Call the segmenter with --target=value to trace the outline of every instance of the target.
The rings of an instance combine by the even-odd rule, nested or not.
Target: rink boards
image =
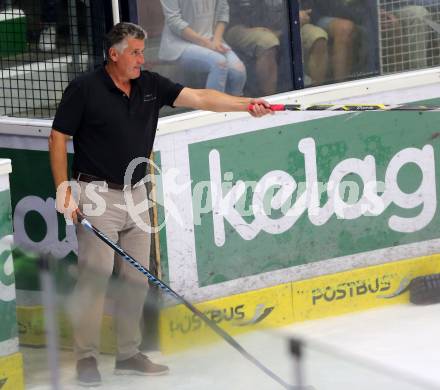
[[[436,253],[440,248],[440,210],[437,206],[440,180],[437,161],[440,148],[438,141],[438,114],[413,112],[325,113],[293,113],[254,120],[242,119],[165,135],[158,138],[156,153],[160,172],[156,186],[159,191],[158,208],[165,211],[158,220],[165,226],[161,229],[161,265],[168,271],[163,274],[174,289],[192,301],[198,302],[343,271]]]
[[[400,301],[405,295],[390,299],[376,298],[396,290],[402,279],[408,276],[405,264],[413,264],[411,271],[423,272],[440,248],[440,219],[437,204],[439,188],[438,161],[438,113],[392,112],[342,113],[338,112],[286,112],[255,120],[244,114],[189,113],[179,118],[161,118],[155,145],[155,191],[160,241],[161,277],[188,300],[202,305],[212,319],[237,333],[257,327],[275,326]],[[12,186],[14,234],[16,244],[36,252],[44,250],[68,264],[76,261],[76,240],[73,228],[65,226],[54,207],[54,193],[47,155],[47,137],[50,127],[49,120],[36,125],[12,126],[13,130],[0,131],[0,157],[12,157],[15,175]],[[277,98],[273,102],[308,104],[341,100],[356,103],[438,103],[438,72],[432,71],[424,85],[419,77],[409,75],[306,90]],[[41,300],[39,294],[38,274],[34,264],[23,257],[17,262],[18,316],[20,341],[33,345],[44,345]],[[163,310],[161,322],[162,342],[166,350],[179,349],[191,344],[189,334],[201,340],[210,338],[203,325],[178,306]],[[328,190],[330,182],[344,185],[348,197],[358,189],[358,197],[348,202],[345,196]],[[111,320],[106,318],[103,339],[106,352],[113,348]],[[66,321],[61,319],[61,335],[68,345],[72,334]],[[58,275],[67,279],[59,285],[71,284],[68,267]],[[31,165],[33,174],[27,174]]]
[[[199,307],[208,317],[233,334],[263,327],[267,328],[396,303],[408,302],[408,294],[393,296],[400,287],[416,276],[439,272],[440,235],[438,197],[440,187],[438,130],[439,116],[435,113],[404,112],[334,113],[300,112],[273,116],[254,121],[244,118],[170,132],[158,138],[156,145],[162,190],[165,228],[161,230],[161,262],[166,270],[167,282],[188,300],[201,303]],[[219,338],[200,320],[181,305],[162,310],[160,334],[163,350],[170,352]],[[393,100],[400,103],[438,104],[438,83],[424,88],[409,88],[399,93],[368,94],[353,101],[361,103]],[[348,200],[353,189],[356,196]]]
[[[396,295],[402,286],[415,277],[440,272],[440,254],[394,262],[323,276],[302,281],[288,283],[206,302],[197,306],[200,310],[218,325],[232,335],[259,329],[268,329],[299,322],[333,316],[389,305],[409,302],[409,291]],[[219,336],[182,305],[163,309],[160,320],[160,334],[161,348],[164,352],[169,353],[220,340]]]
[[[16,310],[16,304],[15,283],[12,252],[13,237],[12,232],[11,201],[9,179],[9,175],[12,169],[10,160],[0,159],[0,388],[3,390],[24,390],[22,354],[18,352],[18,336]]]

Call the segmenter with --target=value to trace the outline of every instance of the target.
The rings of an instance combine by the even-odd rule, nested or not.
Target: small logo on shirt
[[[155,96],[151,94],[145,94],[143,98],[143,101],[146,102],[152,101],[156,100],[156,96]]]

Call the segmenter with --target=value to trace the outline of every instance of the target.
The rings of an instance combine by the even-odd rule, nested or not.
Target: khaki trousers
[[[138,353],[138,348],[141,342],[140,322],[144,303],[148,287],[148,281],[145,276],[116,254],[111,248],[92,233],[79,224],[77,228],[79,274],[69,307],[74,333],[74,350],[78,360],[90,356],[97,358],[99,352],[101,324],[107,288],[114,269],[116,274],[116,280],[110,283],[114,300],[113,320],[117,339],[117,360],[127,359]],[[105,192],[99,192],[104,188],[80,181],[81,193],[79,206],[90,222],[144,266],[148,267],[150,252],[150,235],[138,226],[127,211],[116,206],[126,204],[124,196],[126,191],[109,189]],[[147,201],[147,193],[145,185],[130,190],[134,206]],[[94,208],[97,194],[105,200],[105,210],[102,215],[96,216],[87,211]],[[149,223],[148,207],[144,207],[144,211],[138,214],[144,223]],[[95,195],[90,195],[90,189],[95,191]],[[95,207],[95,213],[99,210]]]

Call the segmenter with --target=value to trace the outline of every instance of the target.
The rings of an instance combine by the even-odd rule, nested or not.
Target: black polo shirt
[[[153,72],[142,71],[140,77],[131,81],[132,86],[129,98],[116,86],[103,66],[95,71],[78,77],[69,84],[64,92],[53,122],[53,128],[65,134],[73,136],[74,150],[73,171],[89,174],[117,184],[123,184],[126,168],[133,159],[139,157],[149,157],[152,149],[156,131],[160,108],[165,105],[172,106],[183,87]],[[146,165],[142,164],[137,167],[132,178],[132,184],[136,183],[144,177]]]

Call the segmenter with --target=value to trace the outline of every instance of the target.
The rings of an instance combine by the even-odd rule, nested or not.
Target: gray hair
[[[140,26],[136,24],[127,22],[120,22],[112,27],[106,36],[106,53],[108,53],[108,50],[112,47],[116,49],[120,54],[128,45],[127,39],[130,38],[144,40],[147,38],[147,34],[145,30]]]

